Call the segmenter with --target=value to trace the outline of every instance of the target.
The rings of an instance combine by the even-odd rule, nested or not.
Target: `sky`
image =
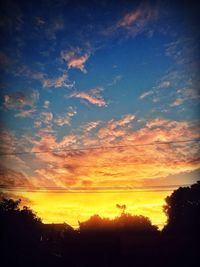
[[[162,210],[164,199],[176,187],[193,183],[198,180],[200,164],[199,157],[199,104],[200,100],[199,87],[199,36],[197,19],[200,7],[193,1],[136,1],[121,0],[117,1],[65,1],[61,0],[21,1],[8,1],[1,4],[0,29],[1,33],[0,50],[0,111],[1,115],[0,176],[2,194],[21,198],[22,202],[32,207],[45,222],[62,222],[68,218],[73,226],[79,221],[97,213],[107,216],[114,216],[119,212],[116,207],[117,203],[127,205],[127,211],[148,215],[157,225],[162,225],[165,220]]]

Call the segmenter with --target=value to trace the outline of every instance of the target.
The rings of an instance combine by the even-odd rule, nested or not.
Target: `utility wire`
[[[92,187],[74,186],[65,187],[47,186],[33,186],[32,189],[38,189],[43,190],[47,189],[56,190],[92,190],[90,189],[97,190],[106,190],[111,189],[109,190],[116,189],[127,189],[131,190],[150,189],[160,189],[167,188],[184,186],[184,187],[192,185],[190,184],[170,184],[168,185],[161,185],[143,186],[114,186],[96,187]],[[30,187],[24,185],[18,186],[12,186],[0,185],[0,188],[4,188],[5,189],[9,188],[11,189],[13,188],[18,189],[29,188],[30,190]]]
[[[128,147],[138,147],[162,145],[176,144],[183,143],[196,142],[200,142],[200,139],[190,139],[188,140],[181,140],[173,141],[159,142],[161,141],[151,143],[137,144],[122,145],[104,146],[96,146],[84,148],[72,148],[68,149],[64,148],[55,149],[51,149],[40,151],[24,151],[8,153],[0,153],[0,156],[22,155],[31,154],[40,154],[47,153],[51,152],[56,153],[64,151],[65,152],[72,152],[83,151],[105,149],[125,148]]]
[[[28,192],[45,192],[49,193],[53,192],[60,193],[107,193],[115,193],[142,192],[161,192],[170,191],[175,189],[179,187],[184,187],[192,185],[190,184],[184,184],[180,185],[176,185],[158,186],[154,186],[134,187],[104,187],[93,187],[89,188],[83,187],[69,187],[65,188],[47,187],[37,187],[29,188],[25,186],[16,187],[12,186],[13,187],[8,187],[1,185],[0,184],[0,189],[7,191]]]

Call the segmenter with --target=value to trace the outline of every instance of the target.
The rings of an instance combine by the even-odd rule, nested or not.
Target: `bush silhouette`
[[[79,222],[79,226],[80,232],[87,231],[102,231],[123,232],[153,232],[157,231],[157,227],[152,225],[151,221],[148,218],[141,215],[140,216],[136,215],[132,215],[127,213],[122,212],[120,216],[113,219],[106,218],[102,218],[98,215],[93,215],[95,216],[90,217],[90,219],[84,222]]]

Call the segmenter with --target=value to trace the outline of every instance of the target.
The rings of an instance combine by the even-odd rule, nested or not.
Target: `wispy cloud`
[[[143,93],[139,96],[139,99],[144,99],[144,98],[153,94],[153,91],[151,90],[149,91],[147,91]]]
[[[53,119],[54,117],[52,112],[47,112],[47,111],[45,112],[41,112],[38,116],[36,120],[34,122],[34,127],[36,128],[40,128],[41,131],[52,132],[52,127]],[[44,124],[46,128],[41,128]]]
[[[31,68],[25,65],[24,65],[17,67],[18,68],[14,71],[14,75],[17,76],[24,76],[30,79],[36,80],[42,83],[42,84],[44,88],[53,87],[58,88],[62,87],[67,88],[71,88],[74,86],[74,82],[70,82],[68,79],[68,75],[67,73],[63,73],[63,74],[57,77],[53,78],[47,78],[47,76],[44,72],[32,70]]]
[[[49,87],[62,88],[60,87],[68,88],[72,88],[74,85],[74,83],[70,83],[68,80],[68,75],[66,74],[62,74],[62,75],[54,79],[44,79],[43,82],[43,87],[45,88]]]
[[[1,186],[6,187],[4,188],[11,187],[20,187],[22,186],[28,188],[33,188],[33,185],[23,173],[15,171],[15,170],[8,168],[7,168],[4,166],[0,165],[1,182]]]
[[[175,107],[181,105],[184,101],[184,99],[182,98],[177,98],[174,102],[170,104],[171,107]]]
[[[36,120],[35,122],[34,120],[34,127],[36,128],[40,128],[42,126],[42,122],[40,120]]]
[[[54,18],[54,19],[49,26],[45,28],[45,33],[48,39],[56,40],[56,36],[57,32],[58,32],[64,29],[64,21],[62,17],[60,16],[61,17]],[[47,25],[46,23],[41,24],[42,22],[41,18],[40,20],[37,21],[38,22],[40,21],[40,25]]]
[[[35,19],[35,29],[37,34],[41,34],[49,40],[53,41],[52,42],[56,41],[57,35],[57,33],[63,30],[64,30],[64,20],[62,16],[54,17],[53,17],[50,19],[49,20],[41,16],[36,16]]]
[[[1,153],[10,153],[14,152],[17,146],[18,141],[13,131],[5,130],[4,128],[4,130],[0,132],[1,141],[0,148]]]
[[[61,58],[66,62],[69,69],[71,68],[75,68],[78,69],[84,73],[87,73],[85,66],[86,63],[89,58],[90,54],[89,52],[83,53],[81,49],[79,48],[75,48],[71,50],[69,50],[61,51]]]
[[[7,129],[3,129],[0,133],[0,137],[1,141],[0,146],[0,153],[3,154],[8,154],[1,162],[2,166],[4,166],[8,168],[13,168],[13,165],[15,171],[23,172],[23,171],[27,170],[28,167],[24,161],[25,159],[20,157],[19,155],[15,155],[15,152],[24,151],[29,151],[30,147],[31,144],[32,146],[32,140],[31,140],[24,135],[17,136],[15,132]],[[14,179],[14,176],[11,178]]]
[[[84,125],[83,129],[87,132],[89,132],[96,128],[97,128],[97,127],[100,123],[100,121],[94,121],[90,122],[85,125]]]
[[[117,27],[127,27],[131,25],[137,21],[139,21],[137,20],[141,17],[142,11],[140,7],[138,9],[134,10],[131,12],[127,14],[117,23]]]
[[[16,116],[14,117],[19,117],[24,118],[31,117],[31,115],[37,111],[36,108],[30,108],[32,109],[22,110],[14,115]]]
[[[135,119],[135,115],[131,114],[128,114],[124,116],[119,120],[113,119],[109,121],[108,122],[105,127],[101,127],[98,132],[97,134],[100,140],[107,143],[114,141],[115,139],[126,135],[127,134],[127,130],[129,130],[130,123]]]
[[[185,88],[177,90],[177,93],[181,95],[185,98],[185,100],[187,99],[198,100],[200,99],[200,95],[199,90],[196,89],[198,88]]]
[[[154,6],[149,2],[147,1],[142,1],[138,7],[125,14],[122,18],[118,20],[116,24],[108,29],[106,33],[113,33],[117,31],[118,30],[123,29],[125,30],[133,37],[140,33],[140,32],[144,30],[148,23],[156,19],[158,15],[158,7],[156,3]]]
[[[38,26],[42,26],[46,24],[46,22],[43,18],[39,17],[37,17],[36,18],[35,17],[36,23]]]
[[[108,83],[108,86],[112,86],[117,84],[122,78],[122,75],[116,75],[110,83]]]
[[[25,107],[31,107],[33,108],[36,102],[39,98],[39,92],[36,90],[32,90],[29,92],[19,92],[11,94],[4,95],[4,107],[8,109],[19,110]]]
[[[53,118],[53,113],[51,112],[43,112],[40,114],[41,120],[42,122],[46,124],[48,124],[52,122]]]
[[[74,97],[79,98],[85,100],[90,103],[97,106],[102,107],[108,106],[107,105],[107,104],[103,97],[101,96],[101,92],[103,89],[99,87],[86,91],[76,92],[72,94],[71,93],[71,97]]]
[[[170,87],[171,84],[170,81],[163,81],[159,83],[156,87],[158,89],[162,89]]]
[[[198,91],[198,90],[191,88],[181,88],[183,89],[178,89],[177,92],[178,97],[174,100],[174,102],[170,104],[171,107],[175,107],[179,106],[184,103],[184,102],[189,100],[198,101],[200,100],[200,95]]]
[[[22,76],[26,77],[30,79],[36,80],[42,82],[45,78],[45,74],[43,72],[39,71],[32,70],[29,66],[25,65],[22,65],[18,66],[14,71],[14,75],[16,76],[20,76],[18,77]]]
[[[69,125],[71,124],[71,120],[73,116],[75,116],[77,112],[75,108],[71,107],[69,107],[67,112],[63,116],[59,116],[56,118],[55,118],[54,122],[59,126]]]

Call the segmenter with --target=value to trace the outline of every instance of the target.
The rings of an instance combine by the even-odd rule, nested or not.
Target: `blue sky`
[[[6,1],[1,8],[1,40],[0,57],[1,87],[0,96],[2,144],[1,148],[3,173],[8,173],[4,177],[5,186],[15,185],[64,186],[68,185],[79,186],[92,185],[97,186],[118,185],[146,185],[150,179],[157,179],[158,184],[172,177],[176,176],[175,183],[185,183],[178,175],[191,173],[188,179],[196,179],[196,171],[199,167],[197,143],[162,148],[154,147],[147,151],[128,149],[121,158],[120,151],[109,151],[108,155],[98,149],[95,155],[85,152],[83,156],[66,154],[65,149],[89,148],[95,146],[104,146],[141,144],[162,141],[170,141],[198,139],[199,94],[199,52],[197,23],[198,7],[193,2],[173,3],[165,1],[48,1]],[[113,158],[110,167],[125,161],[129,167],[131,162],[138,161],[138,169],[143,168],[147,171],[140,172],[131,167],[125,171],[119,168],[116,175],[112,170],[103,169],[108,162],[109,157]],[[95,170],[89,168],[87,171],[76,163],[92,166],[96,157],[102,160]],[[137,153],[137,159],[132,161],[129,157],[130,153]],[[42,155],[44,151],[54,149],[62,150],[56,154],[51,151]],[[158,161],[156,166],[150,161],[153,154]],[[14,182],[10,181],[9,174],[15,175]],[[16,154],[19,152],[29,152],[25,156]],[[144,163],[142,157],[143,153],[147,155]],[[42,154],[34,154],[35,150]]]

